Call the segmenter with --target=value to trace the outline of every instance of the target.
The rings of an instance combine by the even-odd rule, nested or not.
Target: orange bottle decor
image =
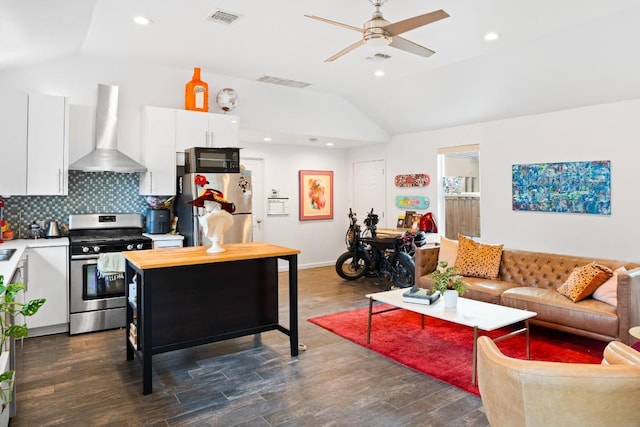
[[[206,112],[208,111],[208,84],[200,79],[200,68],[195,67],[192,79],[186,84],[185,91],[185,109],[190,110]]]

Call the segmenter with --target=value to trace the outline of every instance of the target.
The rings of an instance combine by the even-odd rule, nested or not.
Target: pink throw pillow
[[[606,303],[617,307],[617,277],[619,273],[623,273],[627,272],[626,268],[623,266],[614,271],[612,276],[595,290],[592,296],[595,299]]]

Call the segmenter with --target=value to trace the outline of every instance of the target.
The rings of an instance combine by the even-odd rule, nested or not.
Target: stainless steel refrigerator
[[[205,189],[213,189],[222,192],[225,199],[235,204],[236,209],[233,215],[233,225],[223,236],[221,244],[252,242],[252,198],[251,175],[249,171],[239,173],[228,174],[208,173],[179,173],[178,178],[177,199],[174,205],[174,210],[178,220],[178,232],[185,237],[184,242],[185,246],[207,246],[211,244],[208,238],[203,235],[198,217],[205,214],[204,208],[195,207],[188,203],[201,195]]]

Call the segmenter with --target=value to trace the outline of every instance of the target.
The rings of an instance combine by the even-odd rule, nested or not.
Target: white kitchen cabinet
[[[183,247],[184,236],[178,234],[174,235],[168,234],[155,234],[143,233],[143,235],[152,239],[153,249],[170,248],[176,248]]]
[[[28,95],[24,92],[4,90],[0,92],[0,159],[2,159],[2,167],[0,167],[0,195],[26,195],[27,171],[27,125]]]
[[[223,114],[209,114],[209,127],[211,147],[238,147],[238,136],[239,120],[238,116]]]
[[[175,154],[176,122],[176,110],[167,108],[147,106],[143,108],[142,117],[142,147],[141,160],[148,170],[140,175],[139,195],[176,195],[176,158]]]
[[[68,191],[67,175],[68,167],[68,106],[66,97],[38,94],[29,94],[28,105],[27,158],[27,195],[66,195]]]
[[[176,152],[183,152],[186,148],[195,147],[238,147],[238,134],[239,120],[238,116],[224,114],[208,113],[186,110],[176,110]]]
[[[0,157],[3,161],[3,165],[0,169],[0,195],[66,195],[67,191],[68,147],[67,149],[68,111],[67,98],[59,96],[29,94],[13,91],[1,91],[0,96],[0,133],[2,140],[0,147]]]
[[[64,332],[68,331],[69,313],[68,303],[69,299],[68,292],[68,271],[69,259],[67,246],[54,246],[52,247],[33,247],[26,250],[27,263],[25,280],[26,288],[24,295],[26,301],[38,298],[45,298],[46,302],[35,315],[26,319],[30,336],[42,335],[37,329],[42,327],[48,333]]]

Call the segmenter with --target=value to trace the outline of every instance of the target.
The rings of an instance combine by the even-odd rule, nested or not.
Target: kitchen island
[[[289,336],[291,356],[298,356],[297,260],[298,250],[265,243],[224,244],[225,252],[208,254],[206,246],[125,252],[126,266],[126,283],[135,285],[126,287],[127,302],[126,358],[131,361],[137,355],[142,364],[143,394],[150,394],[152,390],[152,355],[272,330],[277,330]],[[278,259],[286,260],[289,265],[288,281],[289,297],[289,328],[280,325],[278,311]]]

